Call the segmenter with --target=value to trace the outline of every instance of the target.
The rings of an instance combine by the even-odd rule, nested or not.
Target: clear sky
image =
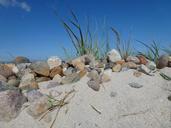
[[[171,44],[171,0],[0,0],[0,58],[10,58],[12,54],[13,56],[22,55],[34,59],[46,58],[54,55],[63,56],[63,51],[61,47],[65,47],[72,51],[72,46],[70,41],[67,35],[59,21],[59,17],[64,19],[69,17],[69,10],[72,9],[77,14],[83,25],[85,20],[88,15],[92,22],[97,22],[99,24],[105,20],[109,26],[113,26],[119,30],[123,37],[126,39],[129,34],[135,39],[143,41],[148,43],[153,40],[155,40],[163,45],[167,45]],[[57,18],[53,12],[55,8],[58,12],[59,16]],[[138,43],[135,43],[137,49],[140,47]]]

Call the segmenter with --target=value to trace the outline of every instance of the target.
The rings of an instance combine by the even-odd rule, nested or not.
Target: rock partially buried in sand
[[[41,61],[36,61],[38,62],[33,62],[30,66],[31,69],[38,74],[44,76],[49,76],[50,71],[49,64],[48,66],[47,62]]]
[[[39,116],[45,112],[51,107],[48,100],[48,97],[44,96],[41,97],[33,102],[31,102],[31,103],[28,109],[27,108],[27,113],[35,118],[39,117]]]
[[[23,103],[27,100],[26,99],[21,93],[19,90],[4,90],[6,91],[1,91],[0,94],[0,121],[9,121],[14,118],[17,117],[17,116],[19,113]]]
[[[133,82],[128,84],[130,87],[137,88],[142,88],[144,86],[138,83]]]
[[[115,49],[113,49],[107,53],[107,58],[108,56],[109,61],[113,62],[120,61],[122,59],[120,53]]]
[[[166,67],[162,69],[160,69],[160,73],[162,73],[169,77],[171,77],[171,68],[167,67]]]
[[[55,67],[59,67],[58,66],[62,65],[62,61],[59,57],[55,56],[50,57],[47,61],[48,64],[51,70],[52,69]]]
[[[38,83],[39,90],[40,89],[47,89],[55,87],[61,85],[57,82],[52,80],[48,81]]]
[[[91,79],[95,80],[99,79],[99,75],[97,71],[98,70],[93,70],[89,72],[87,76],[88,77]]]
[[[150,69],[145,66],[146,65],[141,64],[139,68],[138,67],[138,71],[142,72],[148,75],[152,75],[150,76],[154,75],[152,74]]]
[[[87,83],[89,87],[95,91],[99,91],[100,89],[100,84],[98,80],[89,80]]]
[[[157,64],[157,68],[161,69],[168,66],[169,58],[169,56],[167,55],[162,55],[161,58],[160,56]]]
[[[15,58],[13,62],[16,64],[26,63],[30,63],[30,60],[28,58],[21,56],[19,56]]]

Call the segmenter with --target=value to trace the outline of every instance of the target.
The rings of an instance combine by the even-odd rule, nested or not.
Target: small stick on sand
[[[89,105],[99,114],[100,114],[102,113],[98,110],[92,105]]]

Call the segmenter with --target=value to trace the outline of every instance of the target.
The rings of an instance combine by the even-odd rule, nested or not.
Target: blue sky
[[[9,59],[13,56],[21,55],[26,56],[33,59],[43,59],[54,55],[63,56],[63,51],[61,47],[65,47],[72,51],[73,49],[72,45],[63,27],[59,21],[59,18],[65,19],[70,17],[69,14],[70,9],[74,10],[74,11],[78,16],[80,20],[82,25],[84,26],[85,20],[88,15],[92,24],[97,23],[100,28],[105,19],[108,27],[113,26],[120,32],[125,40],[131,32],[131,38],[143,41],[148,43],[153,40],[155,40],[163,46],[171,45],[171,0],[0,0],[0,58]],[[136,49],[139,48],[143,48],[139,44],[135,42],[134,44]],[[55,8],[58,12],[59,16],[57,18],[53,12]],[[113,42],[111,42],[111,46],[113,47]]]

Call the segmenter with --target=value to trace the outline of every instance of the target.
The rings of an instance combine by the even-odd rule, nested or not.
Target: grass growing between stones
[[[126,60],[127,57],[133,55],[133,51],[131,43],[131,39],[129,39],[126,41],[125,42],[122,40],[121,39],[120,33],[113,27],[111,27],[111,29],[113,33],[116,38],[116,40],[115,44],[116,48],[120,54],[122,58],[122,59]]]
[[[139,54],[144,56],[148,59],[156,63],[157,63],[158,60],[160,56],[160,46],[154,41],[150,44],[149,45],[141,41],[140,41],[136,40],[148,49],[147,50],[146,52],[139,52]]]
[[[72,19],[68,19],[70,20],[68,22],[63,20],[62,19],[62,23],[76,51],[76,56],[81,56],[86,54],[90,54],[94,55],[96,59],[98,59],[102,57],[105,53],[109,51],[109,42],[107,39],[104,44],[101,40],[100,42],[97,35],[95,35],[90,29],[90,25],[88,21],[86,28],[83,28],[80,24],[78,19],[76,15],[72,10],[71,13]],[[67,51],[64,47],[64,51],[66,55],[70,55],[67,52]]]

